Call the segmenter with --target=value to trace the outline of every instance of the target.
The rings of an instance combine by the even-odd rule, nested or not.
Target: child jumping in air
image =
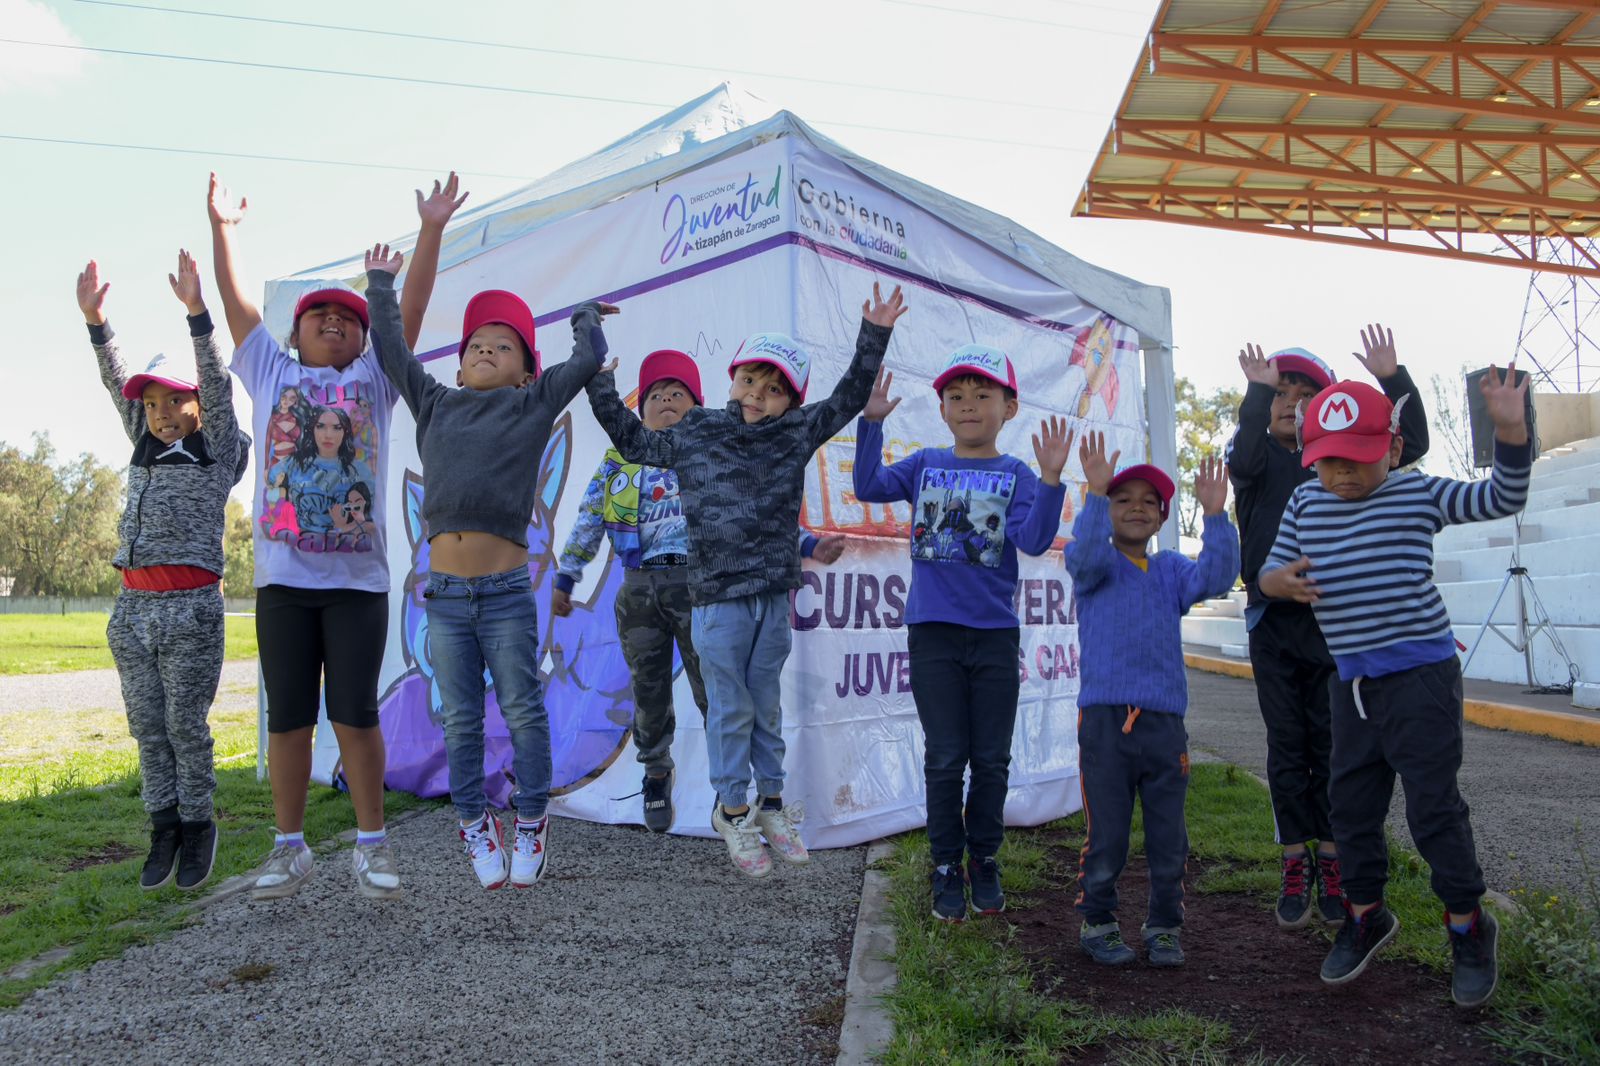
[[[91,260],[77,280],[77,293],[104,382],[134,447],[114,566],[121,570],[122,586],[106,631],[121,682],[130,732],[138,744],[144,806],[152,821],[151,849],[140,875],[140,888],[153,891],[175,881],[180,889],[197,890],[209,879],[218,843],[212,798],[216,788],[208,715],[219,682],[224,653],[223,536],[226,502],[248,465],[251,442],[235,422],[231,380],[222,364],[193,258],[184,250],[168,282],[187,310],[199,384],[174,376],[159,355],[144,373],[127,378],[103,305],[109,284],[100,284],[97,264]]]
[[[1347,916],[1320,971],[1324,983],[1337,986],[1359,977],[1375,953],[1398,932],[1399,921],[1382,903],[1389,862],[1384,827],[1396,775],[1404,782],[1407,823],[1446,910],[1444,919],[1453,956],[1452,999],[1462,1007],[1482,1006],[1497,984],[1497,923],[1479,904],[1485,891],[1466,803],[1456,785],[1463,754],[1463,701],[1461,671],[1446,606],[1432,581],[1434,535],[1446,525],[1505,517],[1520,512],[1527,498],[1532,459],[1524,406],[1528,379],[1515,385],[1514,363],[1503,378],[1493,366],[1480,382],[1486,410],[1496,428],[1492,476],[1468,483],[1395,470],[1404,449],[1400,412],[1382,392],[1362,383],[1337,383],[1322,390],[1303,410],[1301,462],[1317,475],[1293,492],[1259,581],[1262,594],[1312,606],[1335,663],[1339,679],[1332,690],[1331,821],[1342,859]]]
[[[1106,458],[1103,434],[1085,433],[1079,452],[1088,493],[1074,522],[1073,539],[1065,551],[1065,566],[1073,581],[1082,651],[1078,733],[1080,781],[1088,829],[1080,863],[1080,948],[1098,964],[1121,965],[1136,958],[1117,926],[1117,880],[1126,863],[1135,795],[1141,803],[1150,886],[1147,916],[1141,935],[1152,966],[1182,966],[1183,876],[1189,847],[1183,810],[1189,775],[1186,728],[1187,690],[1180,621],[1192,605],[1230,590],[1239,568],[1239,540],[1224,510],[1229,485],[1221,461],[1204,460],[1193,487],[1203,512],[1202,551],[1193,562],[1177,551],[1149,552],[1149,542],[1167,518],[1176,486],[1157,466],[1138,465],[1116,472],[1117,452]]]
[[[1014,605],[1018,574],[1017,550],[1036,556],[1049,548],[1059,530],[1065,491],[1059,476],[1070,454],[1071,436],[1064,419],[1045,419],[1032,439],[1041,474],[1037,478],[1022,460],[998,451],[997,434],[1018,412],[1016,375],[1010,359],[1001,350],[974,344],[957,348],[933,382],[942,417],[954,437],[951,448],[924,448],[892,465],[883,465],[883,421],[900,401],[888,398],[893,375],[883,370],[857,425],[854,494],[863,502],[908,501],[916,513],[939,517],[919,525],[911,540],[912,581],[905,611],[912,691],[923,732],[933,916],[944,921],[964,921],[969,883],[972,908],[983,915],[1004,910],[998,852],[1004,835],[1004,810],[1019,689],[1020,628]],[[971,781],[963,798],[963,779],[970,767]]]
[[[1292,491],[1315,475],[1301,464],[1295,420],[1297,406],[1337,380],[1326,364],[1304,348],[1289,348],[1264,358],[1259,347],[1247,344],[1238,359],[1248,383],[1227,455],[1241,540],[1242,576],[1247,594],[1246,617],[1252,670],[1260,711],[1267,730],[1267,773],[1277,839],[1282,849],[1280,894],[1274,912],[1280,927],[1299,929],[1311,920],[1313,885],[1317,912],[1323,923],[1336,927],[1345,916],[1338,848],[1329,819],[1328,779],[1331,744],[1328,691],[1335,665],[1310,607],[1261,595],[1256,581]],[[1402,407],[1403,465],[1413,464],[1427,452],[1428,434],[1421,396],[1397,357],[1391,332],[1375,324],[1360,333],[1365,353],[1354,355],[1392,400],[1409,397]]]
[[[789,863],[810,859],[796,827],[804,819],[800,803],[785,808],[782,798],[784,746],[779,698],[781,672],[791,646],[788,592],[801,584],[796,530],[806,471],[813,453],[844,427],[866,403],[896,321],[907,310],[898,286],[886,302],[875,283],[871,302],[863,302],[863,320],[851,363],[827,400],[803,406],[810,370],[810,354],[785,335],[759,332],[742,343],[731,362],[729,402],[721,409],[691,407],[669,429],[650,430],[621,403],[609,365],[587,388],[595,415],[625,461],[676,470],[692,549],[689,564],[692,642],[698,652],[708,700],[706,739],[715,802],[711,822],[725,841],[735,867],[751,877],[765,876],[772,867],[761,836]],[[753,769],[759,799],[753,808],[748,793]]]
[[[571,591],[596,553],[603,533],[609,535],[625,576],[613,605],[621,647],[630,672],[635,707],[632,731],[638,760],[646,769],[641,789],[643,822],[652,831],[665,833],[675,820],[672,799],[674,772],[671,747],[675,732],[672,656],[675,641],[696,704],[704,720],[708,704],[692,637],[688,566],[689,538],[675,471],[626,462],[615,449],[609,449],[584,493],[577,519],[559,560],[551,608],[557,616],[571,615]],[[704,404],[698,367],[688,353],[664,348],[648,355],[640,365],[637,394],[640,418],[646,429],[661,430],[676,424],[690,408]],[[845,547],[843,535],[814,536],[802,528],[799,532],[801,555],[829,564],[837,560]]]
[[[294,310],[287,349],[268,331],[236,272],[234,232],[243,221],[248,201],[233,198],[212,174],[208,201],[217,283],[235,350],[231,367],[253,399],[263,485],[257,496],[254,538],[258,645],[268,704],[268,761],[277,825],[274,847],[257,872],[252,895],[259,900],[293,895],[313,872],[314,858],[304,839],[303,825],[320,693],[339,744],[341,768],[349,787],[358,833],[352,861],[358,892],[375,899],[397,898],[403,889],[384,827],[384,742],[379,728],[377,687],[386,643],[389,589],[383,492],[388,482],[386,444],[396,393],[367,344],[369,315],[365,299],[347,288],[325,288],[303,294]],[[453,173],[445,187],[417,200],[421,226],[415,258],[416,292],[403,311],[408,343],[416,343],[446,221],[466,197],[456,197]],[[306,422],[296,437],[283,415],[303,409]],[[287,460],[280,457],[286,436],[295,445]],[[356,423],[375,430],[365,441]]]
[[[553,770],[549,726],[538,669],[538,624],[528,565],[527,526],[533,511],[541,457],[555,419],[598,369],[607,347],[600,323],[616,307],[588,302],[571,315],[575,349],[567,361],[546,371],[541,367],[532,312],[518,296],[501,290],[480,291],[467,304],[458,353],[457,388],[449,388],[429,375],[407,345],[394,284],[404,258],[379,244],[365,257],[376,353],[396,390],[415,416],[418,450],[428,487],[423,506],[430,547],[430,573],[425,593],[432,661],[441,692],[450,783],[464,850],[485,890],[536,885],[548,868],[548,795]],[[484,788],[485,667],[490,674],[513,748],[515,824],[509,863],[499,821],[488,809]]]

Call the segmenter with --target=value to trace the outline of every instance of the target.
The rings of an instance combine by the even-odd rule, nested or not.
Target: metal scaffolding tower
[[[1592,277],[1536,270],[1530,272],[1516,352],[1518,365],[1533,375],[1533,387],[1542,391],[1573,393],[1593,391],[1600,383],[1600,284]],[[1593,239],[1585,238],[1574,244],[1565,239],[1531,238],[1533,243],[1544,241],[1544,248],[1528,247],[1529,253],[1572,264],[1600,256],[1600,248]]]

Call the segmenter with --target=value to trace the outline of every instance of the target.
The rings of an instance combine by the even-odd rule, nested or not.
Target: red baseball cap
[[[368,305],[364,297],[350,289],[335,287],[314,290],[306,293],[297,302],[292,321],[297,325],[300,318],[307,310],[319,305],[333,303],[347,308],[357,315],[364,330],[370,329]]]
[[[1332,385],[1324,389],[1302,408],[1303,416],[1299,426],[1302,438],[1302,466],[1309,467],[1320,458],[1340,458],[1359,463],[1376,463],[1388,452],[1396,427],[1398,410],[1380,390],[1364,382],[1352,381]]]
[[[186,379],[174,376],[167,372],[167,361],[165,356],[158,354],[151,361],[145,371],[130,378],[122,388],[122,394],[126,399],[135,400],[141,399],[143,390],[148,384],[157,383],[175,391],[198,392],[197,384]]]
[[[531,360],[535,377],[541,372],[540,355],[535,345],[535,324],[529,307],[521,298],[510,292],[502,290],[485,290],[470,298],[465,310],[462,337],[458,350],[458,356],[463,355],[469,339],[478,328],[490,324],[498,324],[508,326],[520,337]]]
[[[1154,488],[1161,500],[1160,513],[1163,522],[1168,518],[1170,506],[1175,490],[1175,483],[1161,468],[1147,464],[1139,464],[1126,468],[1115,474],[1108,485],[1106,492],[1108,496],[1120,485],[1130,480],[1144,480]]]
[[[642,361],[639,373],[638,394],[641,407],[652,386],[659,381],[671,379],[682,382],[694,398],[696,403],[703,406],[704,402],[698,368],[692,357],[678,350],[663,349],[651,353]]]
[[[1308,350],[1297,347],[1290,347],[1273,353],[1267,360],[1273,363],[1280,373],[1296,373],[1310,379],[1318,389],[1325,389],[1337,382],[1337,377],[1328,365]]]
[[[800,402],[804,403],[809,379],[810,356],[797,342],[782,333],[756,333],[743,341],[729,365],[730,378],[734,377],[736,368],[743,364],[759,362],[775,366],[789,382],[798,395]]]
[[[977,344],[969,344],[956,349],[947,359],[944,368],[932,383],[935,391],[941,393],[944,386],[954,378],[971,375],[986,378],[1015,392],[1017,385],[1014,367],[1005,352],[999,349]]]

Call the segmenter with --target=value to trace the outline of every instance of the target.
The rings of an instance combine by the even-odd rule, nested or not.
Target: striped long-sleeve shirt
[[[1496,442],[1492,473],[1488,479],[1466,482],[1413,473],[1393,473],[1373,493],[1359,500],[1343,500],[1314,480],[1299,486],[1291,496],[1263,571],[1287,565],[1303,555],[1312,560],[1309,575],[1317,584],[1320,596],[1313,609],[1343,680],[1384,675],[1446,659],[1456,651],[1446,606],[1433,582],[1433,536],[1447,525],[1506,517],[1521,511],[1528,495],[1532,448]]]

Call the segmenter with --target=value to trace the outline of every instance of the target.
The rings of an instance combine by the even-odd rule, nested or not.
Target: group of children
[[[234,233],[246,210],[212,179],[208,203],[218,290],[235,349],[231,367],[253,399],[261,483],[255,506],[257,630],[266,693],[276,840],[253,881],[258,900],[293,895],[315,868],[302,834],[313,730],[323,693],[357,819],[354,876],[363,895],[392,899],[402,887],[383,824],[384,747],[376,710],[389,586],[382,501],[392,406],[403,399],[415,419],[431,560],[425,598],[459,840],[483,888],[536,885],[549,868],[550,731],[537,667],[538,627],[525,541],[541,456],[557,415],[583,390],[612,444],[584,495],[551,600],[560,615],[604,531],[625,570],[614,611],[633,686],[645,825],[660,833],[672,827],[673,645],[705,721],[715,828],[739,872],[760,878],[777,858],[806,863],[801,804],[786,801],[780,677],[790,649],[789,592],[799,586],[802,554],[833,562],[844,538],[812,536],[797,523],[811,455],[857,417],[854,491],[861,501],[912,504],[911,585],[905,612],[912,692],[923,732],[932,914],[948,922],[1004,910],[999,857],[1018,692],[1017,551],[1042,555],[1059,534],[1074,432],[1053,416],[1031,438],[1039,473],[995,444],[1019,409],[1017,372],[1003,350],[973,343],[954,350],[932,381],[952,442],[885,464],[882,421],[899,405],[883,362],[904,298],[872,287],[850,364],[827,398],[807,405],[812,356],[784,334],[755,333],[733,355],[727,403],[708,407],[695,360],[678,350],[655,350],[639,364],[636,414],[619,398],[602,322],[620,308],[592,301],[572,312],[573,354],[544,367],[529,306],[510,291],[481,291],[466,304],[454,389],[431,377],[413,353],[435,278],[443,229],[462,201],[455,176],[416,198],[422,225],[402,291],[394,287],[406,260],[380,243],[366,255],[366,297],[340,286],[309,292],[296,304],[287,348],[268,332],[235,271]],[[1199,558],[1149,550],[1176,494],[1171,476],[1152,465],[1119,466],[1100,433],[1085,433],[1077,448],[1086,489],[1063,560],[1073,582],[1083,656],[1077,745],[1088,830],[1079,873],[1082,949],[1099,964],[1132,961],[1115,916],[1135,797],[1143,808],[1151,894],[1141,938],[1152,966],[1181,965],[1188,769],[1180,618],[1195,602],[1227,592],[1241,573],[1241,541],[1224,511],[1231,476],[1237,496],[1253,661],[1269,742],[1269,776],[1283,862],[1277,921],[1299,929],[1313,907],[1339,931],[1323,980],[1351,980],[1398,927],[1381,900],[1387,861],[1382,826],[1396,772],[1405,780],[1412,830],[1447,908],[1458,1003],[1481,1004],[1494,988],[1494,931],[1455,774],[1461,759],[1461,673],[1431,570],[1431,535],[1445,524],[1512,514],[1526,497],[1529,455],[1520,388],[1490,373],[1482,388],[1499,440],[1492,479],[1466,484],[1395,470],[1426,451],[1425,417],[1388,335],[1374,326],[1361,359],[1385,390],[1340,381],[1308,351],[1240,354],[1249,385],[1229,461],[1204,462],[1193,487],[1205,520]],[[222,505],[246,469],[251,439],[239,429],[193,260],[185,251],[170,284],[189,312],[199,383],[152,369],[128,380],[111,339],[95,263],[79,277],[78,295],[106,381],[135,446],[118,558],[124,586],[108,630],[139,751],[153,838],[141,885],[196,888],[208,878],[216,844],[207,712],[220,674]],[[486,672],[510,732],[516,788],[509,832],[485,803],[483,761]]]

